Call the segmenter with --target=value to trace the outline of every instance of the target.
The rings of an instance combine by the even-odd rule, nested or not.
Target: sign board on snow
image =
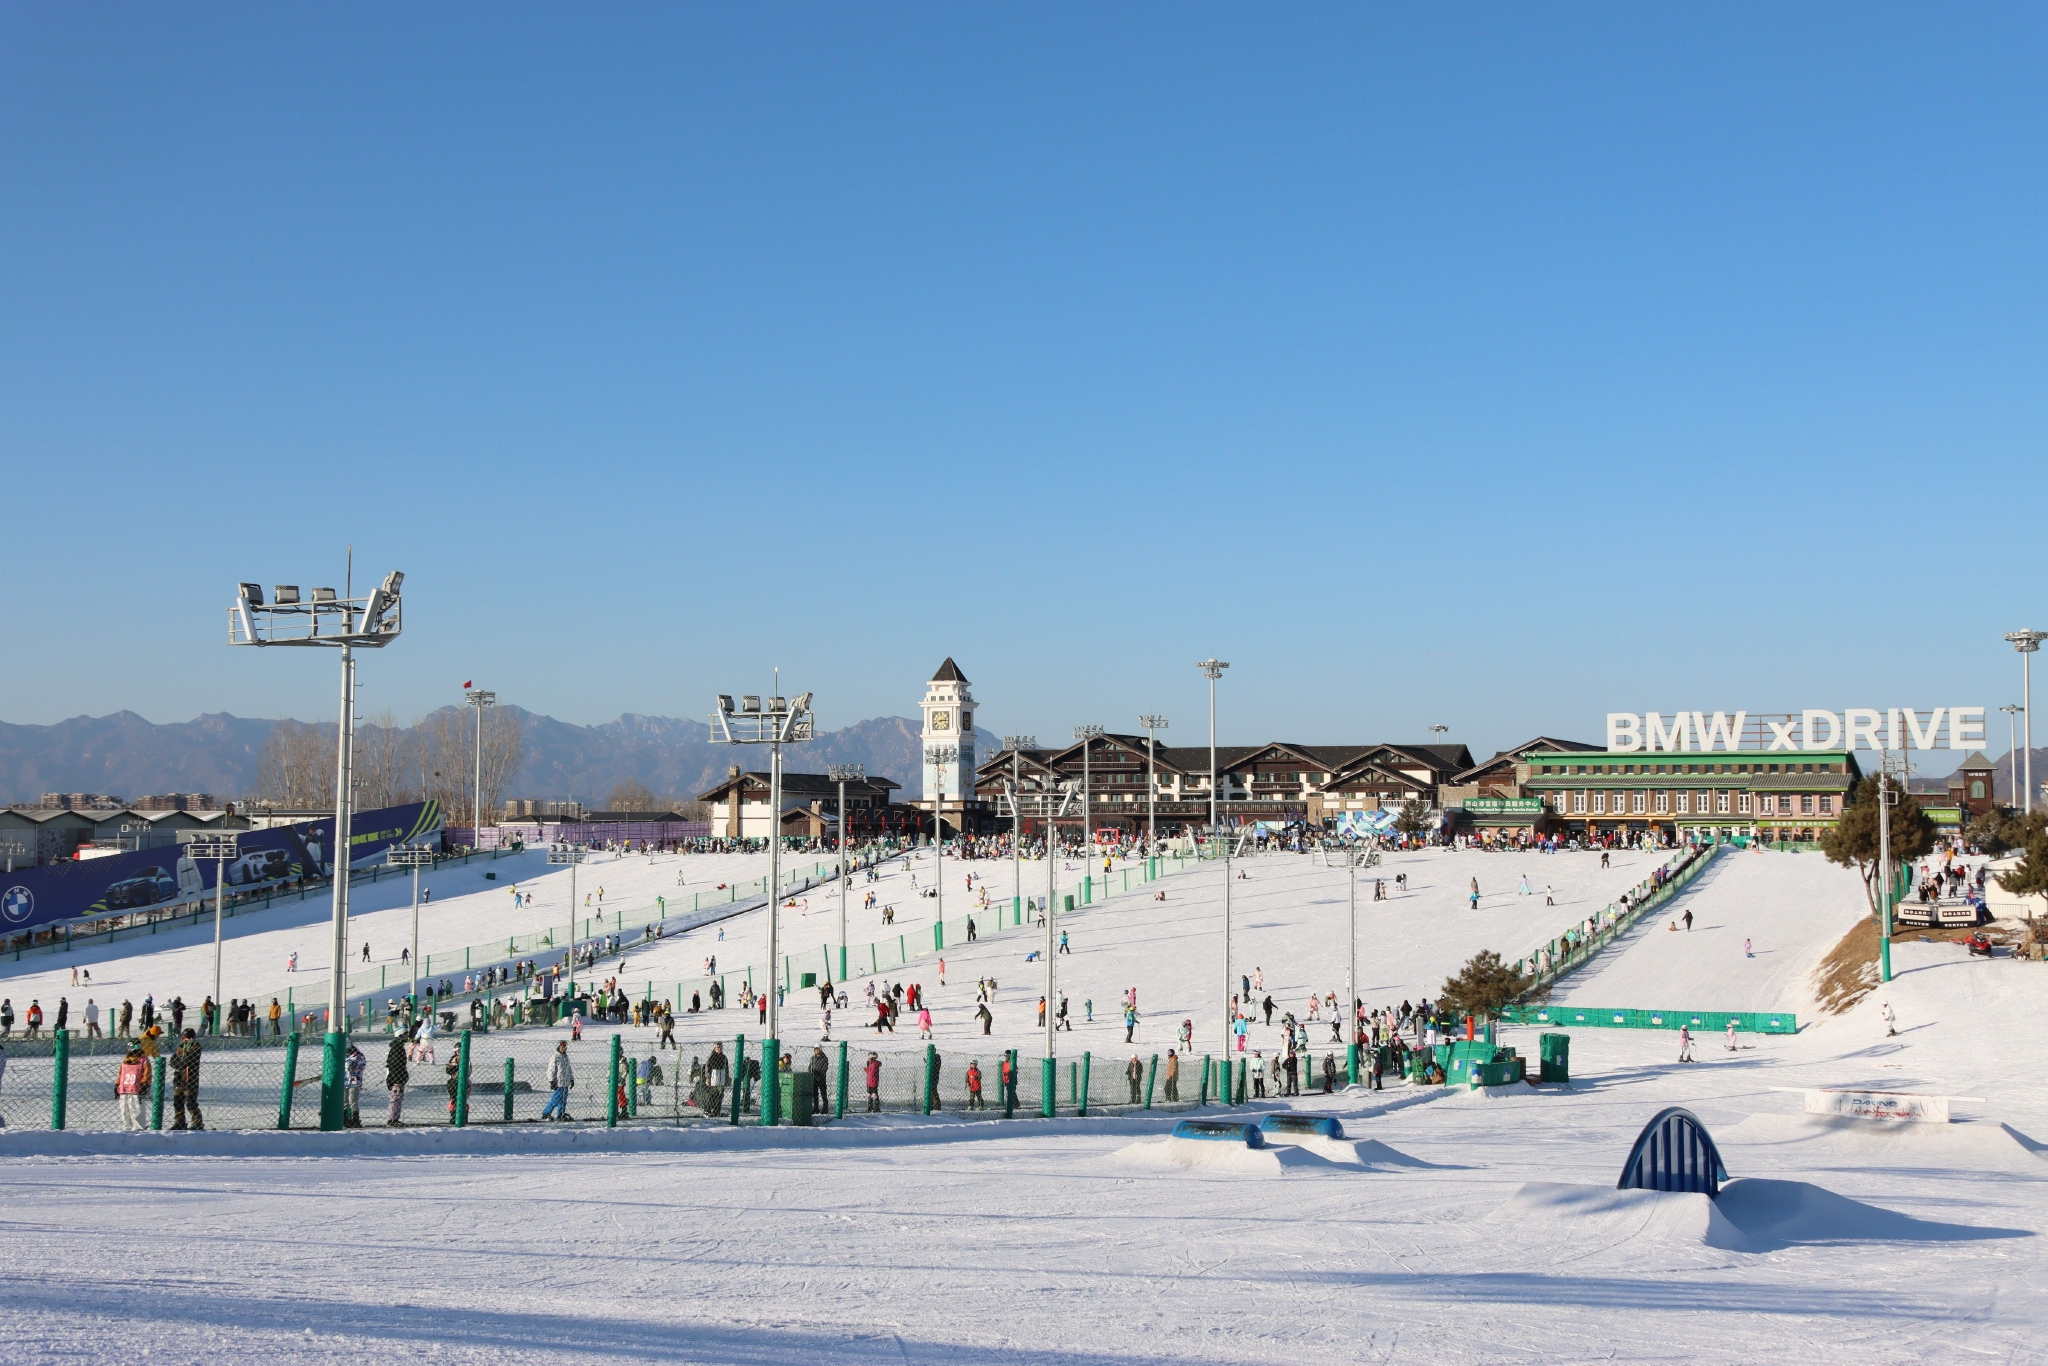
[[[1810,1114],[1833,1115],[1892,1122],[1950,1123],[1950,1097],[1879,1091],[1806,1089],[1804,1093],[1804,1111]]]

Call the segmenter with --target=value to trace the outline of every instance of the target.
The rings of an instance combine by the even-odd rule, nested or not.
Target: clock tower
[[[922,702],[923,728],[920,737],[920,758],[923,780],[923,807],[934,809],[943,790],[944,808],[956,833],[960,828],[964,802],[972,802],[976,763],[974,743],[974,700],[969,691],[969,682],[949,656],[931,679]],[[937,766],[924,756],[934,746],[956,748],[956,758]]]

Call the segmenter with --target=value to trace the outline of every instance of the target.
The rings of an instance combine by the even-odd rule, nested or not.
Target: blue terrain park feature
[[[1258,1127],[1264,1134],[1281,1135],[1315,1136],[1334,1140],[1344,1138],[1341,1122],[1333,1117],[1322,1117],[1286,1114],[1269,1114],[1262,1119]]]
[[[1658,1113],[1646,1124],[1629,1154],[1616,1188],[1698,1193],[1717,1198],[1721,1182],[1729,1179],[1717,1149],[1703,1124],[1688,1110],[1672,1106]]]
[[[1237,1143],[1248,1148],[1263,1148],[1265,1144],[1264,1136],[1259,1127],[1251,1124],[1188,1119],[1178,1122],[1172,1133],[1173,1138],[1214,1142]]]

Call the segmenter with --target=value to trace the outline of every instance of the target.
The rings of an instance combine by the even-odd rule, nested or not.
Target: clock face
[[[950,713],[945,711],[933,712],[932,727],[934,731],[943,731],[950,728]]]

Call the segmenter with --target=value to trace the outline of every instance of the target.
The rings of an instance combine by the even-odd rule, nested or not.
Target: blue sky
[[[407,570],[407,637],[364,666],[363,707],[406,715],[452,700],[465,678],[565,720],[705,712],[714,691],[814,688],[825,725],[912,710],[923,679],[950,653],[974,681],[987,725],[1053,735],[1163,709],[1187,743],[1204,725],[1200,657],[1226,657],[1223,738],[1418,739],[1437,721],[1482,753],[1542,731],[1598,738],[1606,710],[2002,704],[2018,692],[2005,630],[2048,623],[2039,549],[2044,487],[2044,11],[2026,6],[1062,7],[51,6],[0,4],[0,423],[11,558],[0,718],[28,722],[96,712],[331,716],[332,661],[223,645],[232,582],[334,582],[352,542],[362,576]]]

